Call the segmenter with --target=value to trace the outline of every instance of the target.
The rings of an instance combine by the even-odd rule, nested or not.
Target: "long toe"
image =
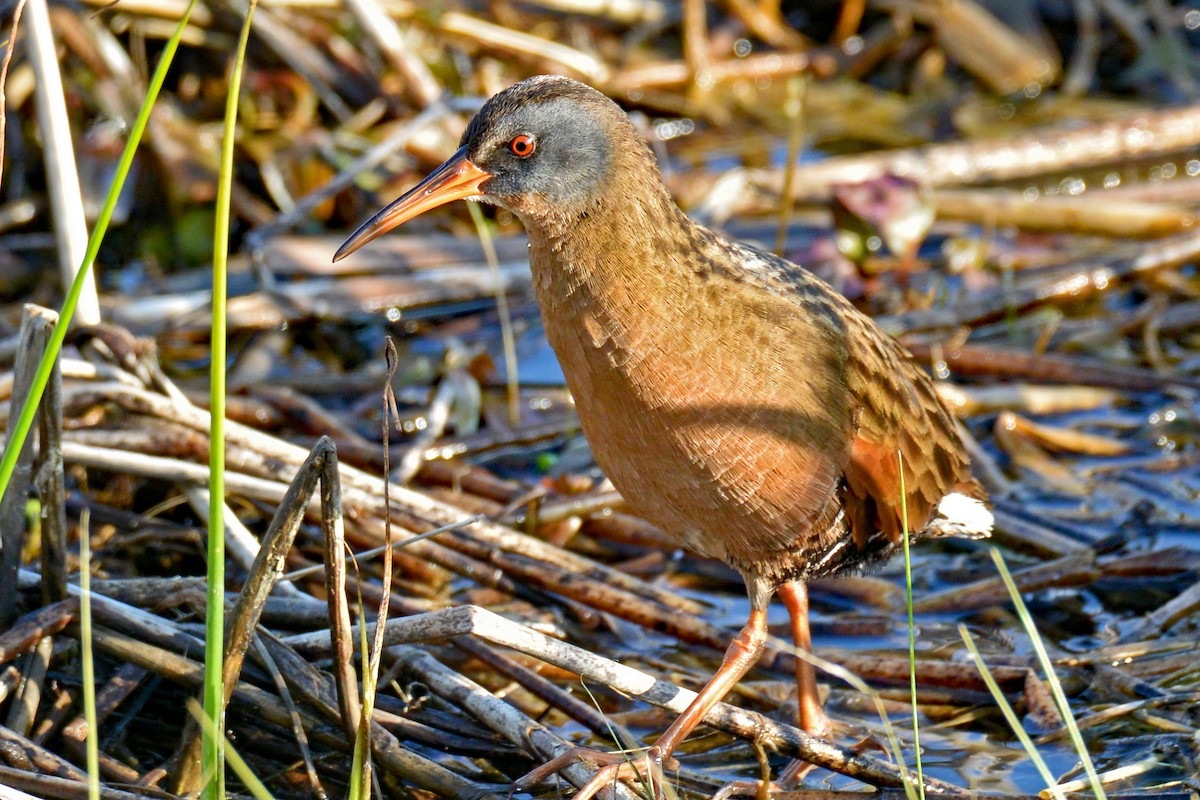
[[[588,800],[618,779],[629,783],[640,796],[648,796],[658,800],[664,796],[665,781],[662,770],[662,760],[655,747],[645,751],[626,751],[606,752],[587,747],[573,747],[514,781],[511,792],[524,791],[577,762],[600,767],[572,800]]]

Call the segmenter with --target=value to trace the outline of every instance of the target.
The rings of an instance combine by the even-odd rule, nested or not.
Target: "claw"
[[[608,755],[590,748],[580,747],[573,747],[517,779],[513,784],[513,792],[522,791],[531,786],[536,785],[558,772],[575,761],[587,761],[596,760],[595,757]]]

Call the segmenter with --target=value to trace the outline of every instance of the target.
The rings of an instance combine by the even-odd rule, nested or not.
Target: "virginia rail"
[[[359,228],[337,251],[335,262],[408,219],[455,199],[475,199],[508,209],[528,230],[533,281],[549,341],[559,359],[596,459],[631,507],[696,553],[723,560],[743,574],[752,610],[713,678],[652,748],[650,763],[660,765],[757,661],[765,645],[767,605],[777,591],[789,610],[796,647],[810,650],[806,580],[862,568],[891,554],[904,535],[985,537],[993,525],[982,488],[973,480],[957,426],[928,379],[901,346],[826,284],[799,266],[714,233],[685,216],[668,193],[650,151],[619,107],[596,90],[565,77],[543,76],[522,81],[492,98],[469,123],[457,151],[434,172]],[[797,658],[799,725],[816,736],[829,733],[811,665]],[[595,759],[607,764],[580,796],[631,770],[620,758]]]

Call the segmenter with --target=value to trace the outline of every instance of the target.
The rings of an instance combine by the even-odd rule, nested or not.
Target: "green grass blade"
[[[925,800],[925,794],[919,728],[915,655],[915,630],[913,606],[913,591],[910,549],[910,537],[907,521],[907,502],[903,467],[903,456],[901,451],[897,451],[899,471],[904,561],[910,673],[910,689],[915,760],[919,798]]]
[[[357,726],[351,765],[351,773],[348,788],[347,800],[369,800],[370,792],[367,759],[369,755],[369,716],[372,712],[374,689],[369,662],[369,645],[365,609],[360,587],[358,594],[359,614],[358,629],[360,640],[362,673],[362,695],[361,715]]]
[[[471,202],[467,205],[475,227],[496,287],[495,296],[501,328],[502,344],[506,367],[506,393],[508,402],[509,422],[515,427],[520,423],[520,410],[517,357],[511,314],[508,304],[499,263],[489,225],[477,203]]]
[[[648,748],[640,745],[636,742],[629,742],[619,735],[617,729],[613,726],[609,717],[603,713],[601,705],[581,675],[579,682],[595,710],[603,716],[610,737],[624,756],[626,763],[632,767],[636,766],[631,755],[640,753],[644,755]],[[654,790],[648,776],[639,771],[635,772],[643,797],[654,797]]]
[[[223,750],[230,766],[252,796],[258,800],[274,800],[271,793],[241,757],[231,743],[225,740]],[[212,721],[205,714],[193,698],[188,698],[188,710],[201,726],[202,731],[205,736],[215,736],[216,732],[212,725]]]
[[[791,643],[768,635],[768,640],[776,649],[807,660],[821,671],[841,680],[871,700],[883,728],[886,740],[901,776],[906,797],[910,800],[916,800],[915,776],[909,771],[905,761],[902,747],[880,693],[867,684],[862,678],[843,666],[810,653],[802,652]]]
[[[1048,790],[1056,800],[1067,800],[1064,793],[1042,757],[1035,744],[1024,729],[1019,719],[983,659],[965,625],[960,624],[958,628],[962,638],[988,688],[1011,729],[1019,740],[1045,782]]]
[[[117,164],[112,183],[94,227],[80,268],[66,296],[59,314],[59,324],[55,327],[38,367],[28,396],[15,425],[10,432],[0,464],[0,498],[6,492],[20,453],[33,424],[37,409],[49,380],[55,362],[60,352],[81,294],[106,232],[152,110],[189,19],[196,0],[190,1],[172,37],[168,40],[148,88],[144,102],[132,127],[124,150]]]
[[[96,704],[90,585],[90,509],[83,508],[80,515],[80,636],[84,714],[87,725],[87,736],[85,742],[89,800],[100,800],[100,789],[98,747],[98,728]]]
[[[202,747],[202,774],[206,776],[203,792],[207,800],[223,800],[225,796],[224,743],[224,690],[222,674],[224,651],[224,515],[225,493],[224,467],[225,455],[224,425],[225,417],[227,319],[226,315],[228,246],[237,109],[245,57],[256,1],[251,0],[244,20],[232,70],[227,98],[215,210],[212,305],[210,384],[210,463],[209,488],[210,504],[208,528],[204,712],[210,724],[204,728]]]
[[[787,159],[780,199],[773,253],[782,257],[786,245],[788,228],[795,203],[793,193],[796,172],[804,142],[806,109],[808,94],[809,77],[803,73],[789,78],[786,84],[786,98],[783,105],[783,110],[788,129],[787,140]]]
[[[1051,689],[1055,701],[1097,800],[1107,800],[1103,787],[1069,705],[1064,691],[1055,673],[1053,664],[1046,649],[1043,641],[999,550],[993,547],[991,551],[991,555],[1014,604],[1018,615],[1030,638]]]

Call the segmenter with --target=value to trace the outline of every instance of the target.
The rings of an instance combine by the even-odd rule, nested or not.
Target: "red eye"
[[[515,137],[509,142],[508,147],[511,153],[520,158],[526,158],[533,154],[535,150],[535,142],[532,136],[523,134]]]

